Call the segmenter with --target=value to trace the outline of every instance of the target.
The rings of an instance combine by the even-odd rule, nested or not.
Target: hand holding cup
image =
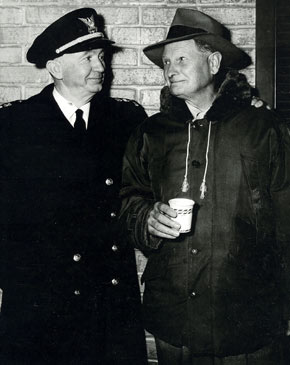
[[[174,239],[180,235],[179,228],[180,230],[180,224],[172,220],[178,216],[175,210],[168,205],[160,202],[154,203],[154,207],[151,211],[147,222],[148,226],[148,230],[150,234],[157,237],[170,239]]]

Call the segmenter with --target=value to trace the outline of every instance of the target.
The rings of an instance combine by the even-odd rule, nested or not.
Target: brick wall
[[[50,80],[46,71],[37,69],[26,62],[25,56],[27,49],[35,37],[50,23],[65,13],[79,7],[93,7],[105,17],[107,33],[110,38],[123,47],[123,51],[117,54],[113,60],[113,66],[114,78],[112,88],[112,96],[133,98],[140,102],[150,114],[158,110],[159,98],[159,91],[163,84],[163,78],[161,70],[151,64],[142,54],[142,50],[146,45],[161,40],[166,36],[167,28],[171,21],[176,8],[181,6],[201,10],[219,20],[231,29],[233,42],[248,52],[255,61],[255,0],[86,0],[0,0],[0,103],[12,100],[26,98],[40,91]],[[148,337],[148,351],[151,364],[155,363],[155,351],[153,338]],[[144,268],[146,263],[141,253],[137,251],[136,256],[140,275]],[[250,82],[254,85],[255,73],[254,64],[246,70]]]
[[[290,27],[289,19],[290,13],[290,7],[289,0],[278,1],[276,7],[276,40],[277,44],[276,53],[276,107],[281,116],[283,117],[290,127],[290,97],[289,99],[290,91],[290,49],[289,45]]]

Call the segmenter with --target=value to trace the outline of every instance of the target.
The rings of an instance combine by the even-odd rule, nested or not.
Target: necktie
[[[76,119],[74,125],[75,131],[81,134],[85,132],[86,130],[86,124],[82,116],[83,116],[83,111],[81,109],[77,109],[75,113],[76,113]]]

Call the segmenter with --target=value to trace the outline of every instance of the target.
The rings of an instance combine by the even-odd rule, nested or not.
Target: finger
[[[251,105],[254,106],[255,104],[259,99],[257,97],[253,96],[251,100]]]
[[[157,210],[161,212],[161,213],[173,218],[175,218],[177,215],[176,211],[169,206],[169,205],[162,203],[158,202],[155,207],[156,207]]]
[[[263,106],[263,101],[258,99],[252,99],[251,105],[257,108],[259,108]]]
[[[178,230],[168,228],[168,227],[161,224],[155,221],[156,222],[150,223],[148,220],[148,230],[150,234],[161,238],[173,239],[177,238],[180,234]]]
[[[169,234],[158,231],[151,227],[148,227],[148,230],[150,234],[156,237],[168,239],[172,240],[177,238],[179,236],[174,236]]]
[[[156,221],[161,224],[168,227],[177,230],[181,229],[180,228],[180,224],[171,219],[171,217],[174,218],[177,216],[177,213],[171,208],[167,205],[162,203],[159,203],[155,204],[154,208],[150,213],[149,217],[150,223],[152,222],[154,227],[155,221]]]
[[[171,220],[172,219],[168,218],[161,214],[159,219],[155,219],[153,213],[149,215],[148,222],[148,229],[154,231],[169,235],[173,237],[178,237],[179,235],[180,224]]]
[[[153,209],[150,213],[148,219],[148,229],[149,233],[159,237],[165,238],[169,238],[173,239],[179,236],[180,223],[174,222],[169,216],[165,215],[168,211],[163,203],[156,203]],[[173,212],[175,216],[176,215],[174,210]]]

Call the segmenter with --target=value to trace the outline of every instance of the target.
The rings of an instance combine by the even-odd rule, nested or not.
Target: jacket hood
[[[226,73],[225,78],[218,91],[215,99],[211,107],[208,111],[205,116],[208,121],[218,121],[230,115],[243,108],[251,105],[252,96],[255,94],[255,90],[248,83],[245,75],[235,70],[231,70]],[[192,118],[188,108],[185,109],[185,103],[183,99],[180,99],[170,94],[169,88],[166,85],[161,91],[161,98],[160,96],[161,105],[160,110],[162,113],[174,115],[180,118],[181,114],[186,120]]]

